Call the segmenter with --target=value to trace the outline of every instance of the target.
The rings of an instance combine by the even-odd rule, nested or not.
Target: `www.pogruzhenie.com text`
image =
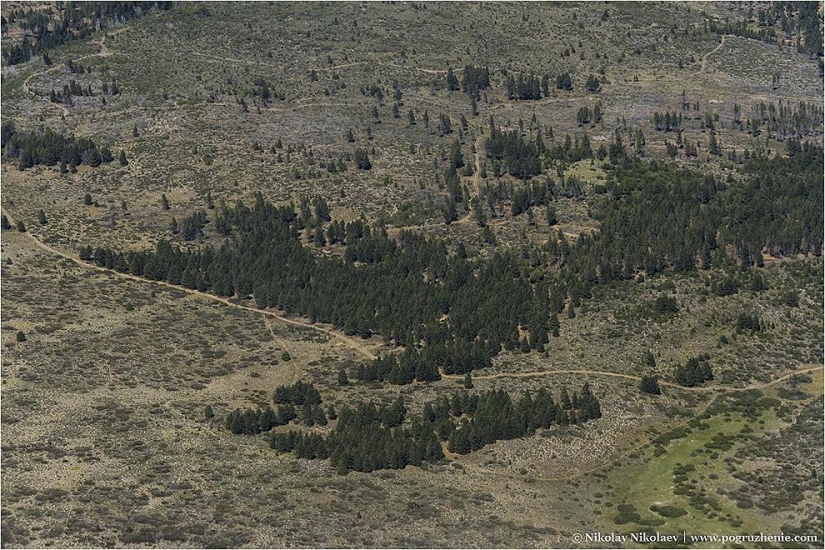
[[[818,536],[812,535],[764,534],[764,533],[744,535],[693,534],[685,532],[677,533],[641,532],[624,534],[615,532],[607,533],[591,532],[593,533],[574,533],[571,538],[574,543],[637,543],[641,544],[660,543],[679,543],[686,544],[707,542],[711,543],[732,544],[755,543],[819,543]]]

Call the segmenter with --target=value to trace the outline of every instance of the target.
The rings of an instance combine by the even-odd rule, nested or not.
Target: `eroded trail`
[[[705,54],[702,58],[702,62],[701,67],[697,74],[705,74],[706,65],[708,57],[715,53],[721,49],[725,43],[726,39],[726,35],[722,35],[719,44],[714,48]]]

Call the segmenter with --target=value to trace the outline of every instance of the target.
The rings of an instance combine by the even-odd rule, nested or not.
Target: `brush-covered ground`
[[[222,419],[235,408],[269,405],[274,388],[301,380],[316,385],[326,406],[403,398],[412,415],[426,403],[463,388],[463,376],[403,386],[336,382],[337,372],[381,349],[381,338],[361,339],[226,301],[76,263],[79,245],[141,250],[174,236],[169,226],[213,202],[292,201],[319,194],[332,206],[332,219],[385,223],[391,236],[404,226],[466,246],[470,255],[539,245],[560,231],[570,239],[599,227],[589,214],[595,187],[606,179],[599,160],[551,166],[545,176],[579,182],[582,194],[554,201],[559,225],[549,227],[542,206],[513,217],[508,203],[487,214],[494,245],[462,205],[453,224],[444,225],[444,171],[455,139],[474,174],[461,176],[470,198],[486,187],[519,182],[495,175],[483,148],[491,120],[534,140],[539,131],[549,146],[586,132],[594,149],[609,145],[615,131],[644,133],[642,155],[664,160],[676,133],[654,130],[654,113],[683,112],[682,139],[699,147],[695,158],[680,149],[673,161],[735,181],[741,177],[731,150],[785,152],[784,136],[766,131],[755,137],[734,123],[734,103],[748,120],[761,105],[821,104],[823,90],[817,60],[786,46],[707,31],[707,20],[742,19],[749,5],[713,3],[532,4],[184,3],[50,50],[51,67],[40,60],[3,68],[3,119],[26,131],[47,127],[127,152],[128,166],[114,162],[67,173],[42,165],[22,171],[6,159],[1,166],[3,212],[29,229],[2,231],[2,538],[7,547],[570,547],[575,533],[657,531],[700,534],[793,533],[822,536],[822,259],[770,259],[759,269],[660,275],[596,288],[572,317],[560,315],[561,330],[543,352],[503,351],[489,368],[473,372],[474,391],[579,388],[586,380],[601,402],[603,417],[586,425],[555,427],[420,468],[339,475],[327,463],[275,454],[264,437],[231,435]],[[490,83],[472,113],[469,95],[445,88],[448,67],[460,77],[466,64],[490,67]],[[549,74],[551,96],[537,100],[508,100],[504,87],[507,74]],[[716,379],[700,388],[681,388],[674,382],[674,368],[707,353]],[[74,80],[95,91],[68,104],[49,102],[49,94]],[[651,305],[662,294],[675,297],[679,313],[652,316]],[[578,125],[577,110],[601,103],[602,122]],[[659,374],[662,396],[639,393],[641,375]],[[711,285],[732,276],[741,282],[737,295],[717,296]],[[736,329],[740,315],[756,313],[763,324],[760,332]],[[373,169],[357,170],[351,158],[357,147],[368,151]],[[714,121],[720,155],[709,153],[708,119]],[[802,138],[822,142],[822,114]],[[555,76],[570,71],[574,90],[555,89]],[[590,74],[600,77],[600,92],[584,89]],[[210,225],[199,242],[221,242]],[[438,127],[441,113],[451,118],[451,134]],[[342,159],[348,170],[331,172],[325,166]],[[87,68],[83,75],[69,71],[68,60]],[[271,93],[268,102],[259,96],[263,80]],[[116,81],[120,94],[101,93]]]

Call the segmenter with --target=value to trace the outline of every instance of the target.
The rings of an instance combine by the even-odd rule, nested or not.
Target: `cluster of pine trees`
[[[101,248],[84,247],[80,256],[101,265],[155,280],[161,280],[226,296],[253,297],[259,307],[277,306],[290,314],[302,314],[315,321],[326,322],[347,333],[368,336],[375,332],[400,345],[428,348],[423,358],[439,364],[426,366],[418,378],[434,378],[438,366],[449,372],[464,372],[489,364],[490,357],[498,353],[502,342],[526,340],[521,346],[540,348],[548,336],[542,333],[547,321],[534,313],[546,299],[524,275],[526,268],[512,252],[497,253],[488,259],[471,262],[464,253],[449,253],[445,243],[403,230],[393,242],[383,234],[348,241],[344,256],[354,261],[318,256],[300,243],[299,216],[292,205],[274,206],[259,196],[253,209],[239,203],[235,209],[220,205],[217,215],[231,239],[218,249],[208,245],[196,250],[183,250],[167,241],[160,241],[154,251],[122,253]],[[366,239],[376,242],[370,262],[355,263],[354,258],[365,259]],[[405,361],[404,374],[395,379],[406,380],[420,369]],[[386,254],[374,254],[386,242]],[[529,341],[520,335],[520,329],[529,331]]]
[[[312,384],[300,381],[290,386],[278,386],[274,392],[273,397],[273,402],[277,404],[289,404],[301,406],[307,403],[318,405],[322,403],[321,395]]]
[[[572,80],[570,74],[567,72],[558,75],[556,79],[556,88],[568,91],[572,90]]]
[[[788,139],[794,139],[794,144],[801,145],[799,140],[807,136],[815,136],[820,134],[823,116],[823,106],[801,101],[796,105],[779,100],[778,104],[773,102],[760,102],[751,106],[751,116],[743,121],[742,114],[742,108],[738,104],[734,104],[734,114],[733,125],[741,131],[746,131],[754,137],[761,135],[763,127],[765,128],[769,137],[783,140]]]
[[[640,384],[640,392],[655,395],[661,395],[661,389],[659,385],[657,375],[646,375],[641,377]]]
[[[719,22],[712,20],[708,26],[710,32],[716,34],[726,34],[739,36],[772,44],[776,43],[776,36],[774,30],[766,28],[753,29],[749,26],[746,17],[738,21],[731,21],[727,19],[723,22]]]
[[[824,238],[822,167],[824,159],[822,147],[806,142],[792,156],[770,158],[759,156],[744,163],[743,172],[748,176],[744,184],[731,187],[725,198],[725,204],[728,208],[727,219],[720,229],[720,239],[736,247],[736,258],[751,265],[761,262],[761,252],[763,248],[775,255],[782,256],[803,253],[821,254]]]
[[[569,255],[566,265],[573,277],[594,281],[628,278],[643,270],[649,274],[668,269],[683,271],[709,267],[714,256],[720,262],[725,260],[725,246],[733,250],[733,260],[743,266],[761,265],[763,248],[779,256],[800,252],[820,255],[823,244],[823,189],[821,183],[822,148],[809,144],[798,154],[789,158],[757,158],[746,163],[743,170],[749,177],[742,183],[731,187],[716,178],[655,161],[645,162],[638,159],[626,159],[609,174],[606,197],[593,210],[592,214],[600,223],[602,231],[592,236],[585,236],[576,243],[580,252]]]
[[[17,129],[13,121],[9,120],[2,125],[2,147],[7,158],[16,160],[18,168],[22,170],[38,165],[54,166],[59,163],[61,167],[61,172],[65,172],[67,167],[74,168],[84,163],[94,167],[114,160],[114,155],[108,147],[98,147],[90,138],[77,138],[72,135],[66,136],[56,132],[49,128],[39,131],[26,132]]]
[[[602,121],[602,111],[601,102],[598,102],[596,106],[595,105],[592,111],[588,106],[581,107],[577,112],[577,124],[580,126],[588,124],[592,121],[595,125]]]
[[[726,277],[722,279],[711,283],[711,291],[716,295],[722,297],[736,294],[739,290],[739,281],[734,277]]]
[[[799,52],[817,56],[821,58],[823,54],[823,36],[821,27],[822,21],[818,5],[802,2],[779,2],[783,12],[779,19],[783,24],[783,29],[790,35],[792,31],[792,21],[796,21],[796,47]],[[781,18],[788,12],[794,9],[798,10],[795,18],[787,17]]]
[[[72,96],[86,96],[91,97],[94,95],[90,83],[85,89],[73,79],[70,83],[63,86],[62,92],[60,91],[51,90],[49,98],[50,102],[55,103],[64,103],[70,106]]]
[[[586,87],[587,91],[594,92],[598,92],[601,87],[601,83],[598,78],[591,74],[588,78],[586,82]]]
[[[713,33],[724,34],[732,34],[773,44],[777,42],[777,31],[774,26],[778,23],[781,30],[787,37],[795,37],[795,46],[799,52],[821,57],[823,53],[823,39],[821,25],[821,18],[817,5],[803,2],[782,1],[759,7],[758,11],[754,13],[752,6],[749,10],[748,16],[737,22],[732,22],[727,19],[723,22],[711,21],[707,28]],[[757,29],[753,28],[748,24],[750,20],[757,23]]]
[[[448,440],[448,449],[459,454],[466,454],[498,440],[514,439],[531,435],[539,428],[548,428],[551,424],[564,425],[578,423],[601,417],[600,403],[591,390],[586,382],[579,393],[573,392],[572,398],[568,393],[566,387],[562,389],[558,404],[554,402],[551,393],[543,389],[533,397],[528,391],[516,402],[504,390],[496,390],[470,396],[466,395],[458,401],[458,408],[454,404],[451,410],[453,416],[468,415],[455,430],[450,433]]]
[[[441,442],[446,441],[450,451],[465,454],[499,440],[529,436],[540,428],[584,422],[601,417],[600,403],[586,382],[580,392],[571,394],[563,387],[557,404],[548,390],[541,388],[534,397],[527,391],[516,401],[502,389],[480,393],[457,393],[425,405],[420,415],[406,422],[407,409],[400,397],[388,406],[362,403],[353,408],[346,406],[342,408],[335,426],[326,438],[320,434],[294,431],[271,434],[270,446],[282,453],[293,452],[299,458],[328,459],[341,474],[353,470],[365,472],[384,469],[401,469],[408,465],[420,465],[424,462],[435,463],[444,458]]]
[[[490,125],[490,133],[486,143],[487,152],[494,160],[494,171],[496,166],[496,161],[500,162],[511,176],[521,179],[527,179],[540,174],[542,170],[541,153],[545,149],[540,135],[536,138],[536,142],[526,141],[516,129],[509,132],[501,131],[494,123],[491,116]]]
[[[303,433],[292,431],[282,434],[273,434],[270,439],[270,446],[279,452],[293,452],[298,458],[319,459],[328,459],[340,474],[344,474],[353,470],[365,472],[386,469],[401,469],[408,465],[420,465],[424,462],[436,463],[444,458],[440,442],[431,425],[414,418],[409,427],[402,427],[406,414],[406,408],[400,398],[389,406],[377,406],[372,403],[358,405],[354,408],[343,406],[335,427],[326,438],[319,434]]]
[[[536,206],[544,206],[547,223],[551,226],[558,223],[553,201],[561,197],[579,199],[583,194],[579,180],[576,176],[563,177],[557,182],[548,175],[543,180],[535,178],[531,181],[520,184],[499,180],[492,183],[486,183],[475,202],[476,219],[480,226],[484,226],[486,222],[486,217],[478,216],[485,201],[492,217],[504,216],[505,207],[509,204],[510,214],[517,217]]]
[[[531,100],[536,100],[541,99],[542,95],[541,90],[541,86],[539,78],[531,73],[526,79],[521,73],[516,77],[508,76],[505,85],[508,97],[508,99]]]
[[[277,406],[277,410],[273,410],[271,406],[255,409],[237,409],[229,413],[225,419],[225,427],[234,434],[242,434],[253,435],[270,431],[273,427],[285,425],[296,419],[308,426],[318,425],[323,426],[327,424],[327,415],[321,408],[322,400],[320,394],[311,383],[299,382],[291,386],[278,386],[273,395],[273,403]],[[334,408],[329,408],[330,418],[335,418]],[[301,407],[299,416],[296,407]]]
[[[567,133],[563,141],[557,141],[551,148],[545,145],[540,131],[536,133],[534,140],[525,139],[522,132],[518,130],[504,131],[497,127],[492,116],[489,123],[490,133],[485,143],[487,154],[492,160],[493,175],[497,178],[505,171],[514,177],[525,180],[541,174],[546,164],[554,162],[568,163],[594,157],[594,153],[586,133],[572,137]],[[590,121],[590,110],[585,106],[579,113],[586,111],[587,121]],[[599,121],[601,118],[601,109],[597,106]]]
[[[492,357],[500,351],[500,346],[473,342],[463,342],[458,340],[448,344],[440,343],[425,347],[417,351],[408,348],[399,356],[389,354],[358,365],[351,374],[353,378],[365,382],[386,381],[392,384],[403,385],[411,383],[415,380],[421,382],[441,380],[440,366],[446,374],[463,374],[472,370],[490,366]]]
[[[204,229],[208,221],[207,215],[205,210],[202,209],[183,219],[182,223],[179,226],[177,221],[173,216],[170,229],[174,234],[180,234],[187,241],[191,241],[204,235]]]
[[[653,121],[655,130],[668,132],[679,131],[682,120],[682,114],[680,113],[666,111],[663,115],[657,111],[654,115]]]
[[[736,326],[737,333],[747,329],[752,332],[759,332],[762,328],[762,324],[757,314],[749,314],[743,312],[737,317]]]
[[[469,64],[463,69],[461,82],[463,91],[475,99],[480,99],[480,91],[489,87],[490,83],[489,69],[486,67],[479,67]]]
[[[687,387],[692,387],[714,379],[712,369],[709,363],[709,356],[705,354],[690,359],[683,365],[678,365],[674,371],[674,378],[680,384]]]
[[[274,412],[270,406],[263,409],[237,409],[229,413],[225,419],[225,427],[234,434],[255,435],[270,431],[273,427],[286,424],[296,417],[293,410],[291,415],[285,410],[283,415]]]

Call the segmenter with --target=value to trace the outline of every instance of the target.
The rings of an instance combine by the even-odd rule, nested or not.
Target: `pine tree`
[[[591,74],[588,78],[586,84],[586,89],[591,92],[595,92],[599,91],[600,87],[600,83],[598,78]]]
[[[459,90],[460,88],[459,80],[455,75],[452,68],[450,67],[447,72],[446,82],[448,91],[452,91]]]
[[[711,154],[718,155],[719,153],[719,148],[715,133],[711,132],[710,136],[708,149]]]
[[[0,227],[2,227],[2,230],[8,230],[12,227],[6,215],[2,213],[2,217],[0,219]]]
[[[91,196],[90,193],[86,193],[84,197],[84,205],[85,205],[89,206],[93,204],[93,201]]]
[[[373,167],[369,158],[368,153],[366,149],[356,148],[354,155],[354,160],[357,167],[362,170],[369,170]]]
[[[549,227],[558,224],[558,221],[555,207],[549,204],[548,204],[545,210],[545,217]]]
[[[640,383],[640,392],[645,393],[659,395],[661,394],[661,390],[656,375],[650,375],[648,376],[642,376]]]
[[[548,324],[549,330],[554,337],[559,337],[560,333],[560,324],[557,313],[553,312],[550,317]]]
[[[564,410],[568,410],[572,408],[572,402],[566,387],[562,387],[560,395],[560,404]]]
[[[45,212],[41,209],[38,213],[38,221],[40,225],[47,225],[48,221],[46,217]]]
[[[26,232],[26,227],[23,221],[21,220],[20,219],[17,223],[17,230],[22,233]]]
[[[119,164],[122,166],[126,166],[130,163],[129,162],[126,155],[125,150],[121,149],[119,156]]]
[[[451,146],[450,157],[450,162],[452,167],[457,168],[464,166],[464,161],[460,142],[457,138]]]
[[[170,209],[170,205],[168,200],[165,194],[162,194],[161,200],[161,204],[162,210],[167,211]]]
[[[349,384],[349,380],[345,369],[344,368],[340,368],[338,372],[337,379],[338,385],[341,386],[346,386]]]

